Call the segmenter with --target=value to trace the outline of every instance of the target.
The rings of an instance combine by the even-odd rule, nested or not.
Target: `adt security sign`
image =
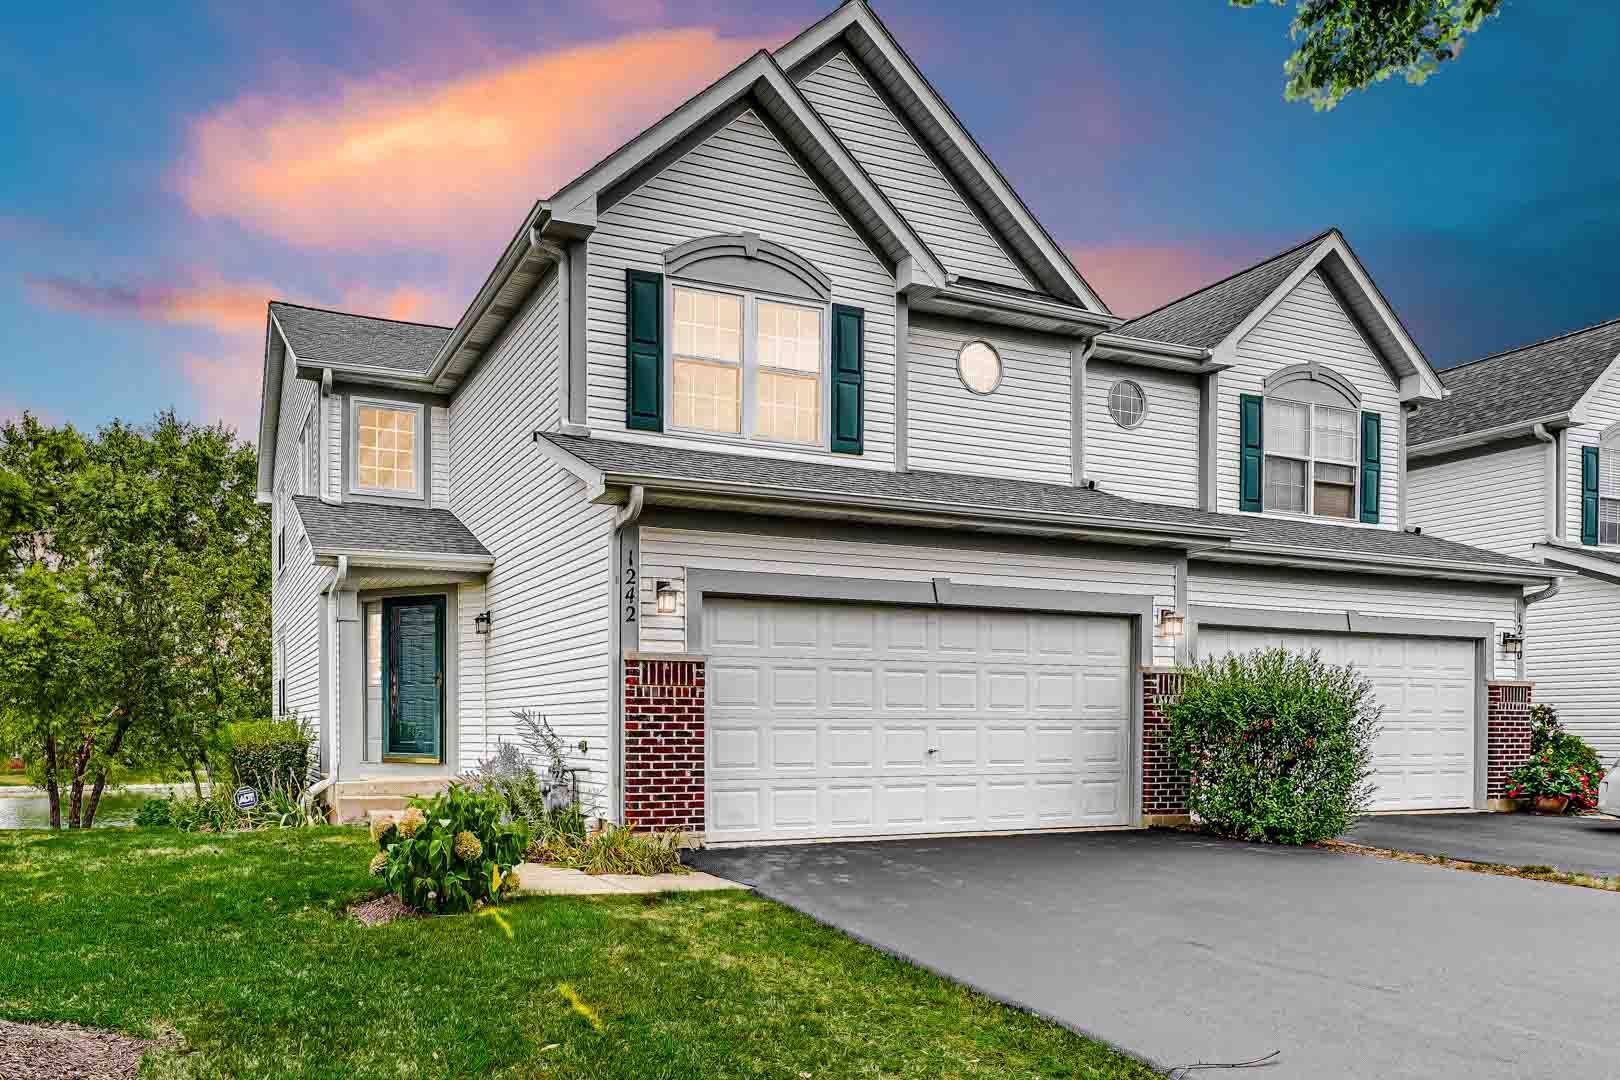
[[[252,787],[242,786],[235,791],[233,800],[236,808],[242,811],[248,811],[256,808],[260,801],[258,793]]]

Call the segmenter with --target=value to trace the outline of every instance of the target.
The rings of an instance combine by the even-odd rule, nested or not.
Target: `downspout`
[[[1541,423],[1536,423],[1532,429],[1532,436],[1548,446],[1549,463],[1544,491],[1544,525],[1548,534],[1555,537],[1561,534],[1560,509],[1562,502],[1559,478],[1559,440]]]
[[[613,523],[611,550],[614,566],[611,576],[613,621],[611,625],[613,691],[610,724],[609,768],[612,796],[604,812],[617,821],[624,821],[623,711],[624,650],[623,619],[619,612],[624,562],[623,531],[637,522],[645,505],[645,488],[638,484],[631,486],[626,505],[616,510]]]
[[[334,723],[332,729],[332,762],[329,774],[306,792],[299,802],[312,808],[316,799],[338,782],[341,765],[341,748],[338,741],[342,703],[341,683],[342,675],[334,659],[333,668],[337,678],[337,692],[332,695]],[[336,616],[336,593],[347,580],[349,575],[349,557],[345,554],[338,554],[337,559],[336,575],[328,590],[333,605],[332,628],[330,640],[335,657],[342,655]],[[330,809],[335,813],[337,809],[335,805]]]
[[[625,527],[634,523],[639,519],[644,505],[645,491],[643,485],[632,485],[626,505],[615,512],[614,527],[615,532],[621,531]]]

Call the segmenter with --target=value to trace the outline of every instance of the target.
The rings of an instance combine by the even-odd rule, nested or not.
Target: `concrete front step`
[[[443,791],[454,778],[447,776],[414,778],[404,777],[385,777],[338,782],[328,793],[334,821],[340,823],[367,821],[376,813],[401,813],[409,804],[409,798],[431,796]]]

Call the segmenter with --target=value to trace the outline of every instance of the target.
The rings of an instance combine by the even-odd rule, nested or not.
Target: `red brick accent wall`
[[[704,828],[705,759],[705,663],[699,659],[659,660],[625,660],[623,721],[624,807],[626,823],[637,828],[701,833]]]
[[[1142,813],[1146,824],[1152,824],[1155,818],[1186,817],[1187,778],[1176,767],[1170,757],[1167,745],[1169,723],[1165,705],[1179,693],[1182,676],[1173,672],[1149,671],[1144,674],[1142,770]]]
[[[1492,800],[1504,799],[1507,776],[1514,769],[1529,759],[1531,744],[1531,723],[1530,719],[1531,689],[1530,684],[1509,682],[1504,683],[1490,682],[1487,686],[1488,697],[1487,710],[1488,740],[1487,777],[1487,799]]]

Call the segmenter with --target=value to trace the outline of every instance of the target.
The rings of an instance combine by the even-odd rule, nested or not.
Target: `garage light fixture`
[[[1516,631],[1504,631],[1501,636],[1501,646],[1503,654],[1510,657],[1518,657],[1522,655],[1524,639],[1522,632]]]
[[[658,615],[673,615],[677,613],[678,590],[673,582],[668,580],[658,580],[655,587],[656,605],[656,611]]]
[[[1185,615],[1170,608],[1163,608],[1158,610],[1158,633],[1160,637],[1171,639],[1179,639],[1184,636],[1185,628]]]
[[[492,619],[491,612],[487,610],[475,616],[475,632],[479,635],[488,635],[491,631]]]

